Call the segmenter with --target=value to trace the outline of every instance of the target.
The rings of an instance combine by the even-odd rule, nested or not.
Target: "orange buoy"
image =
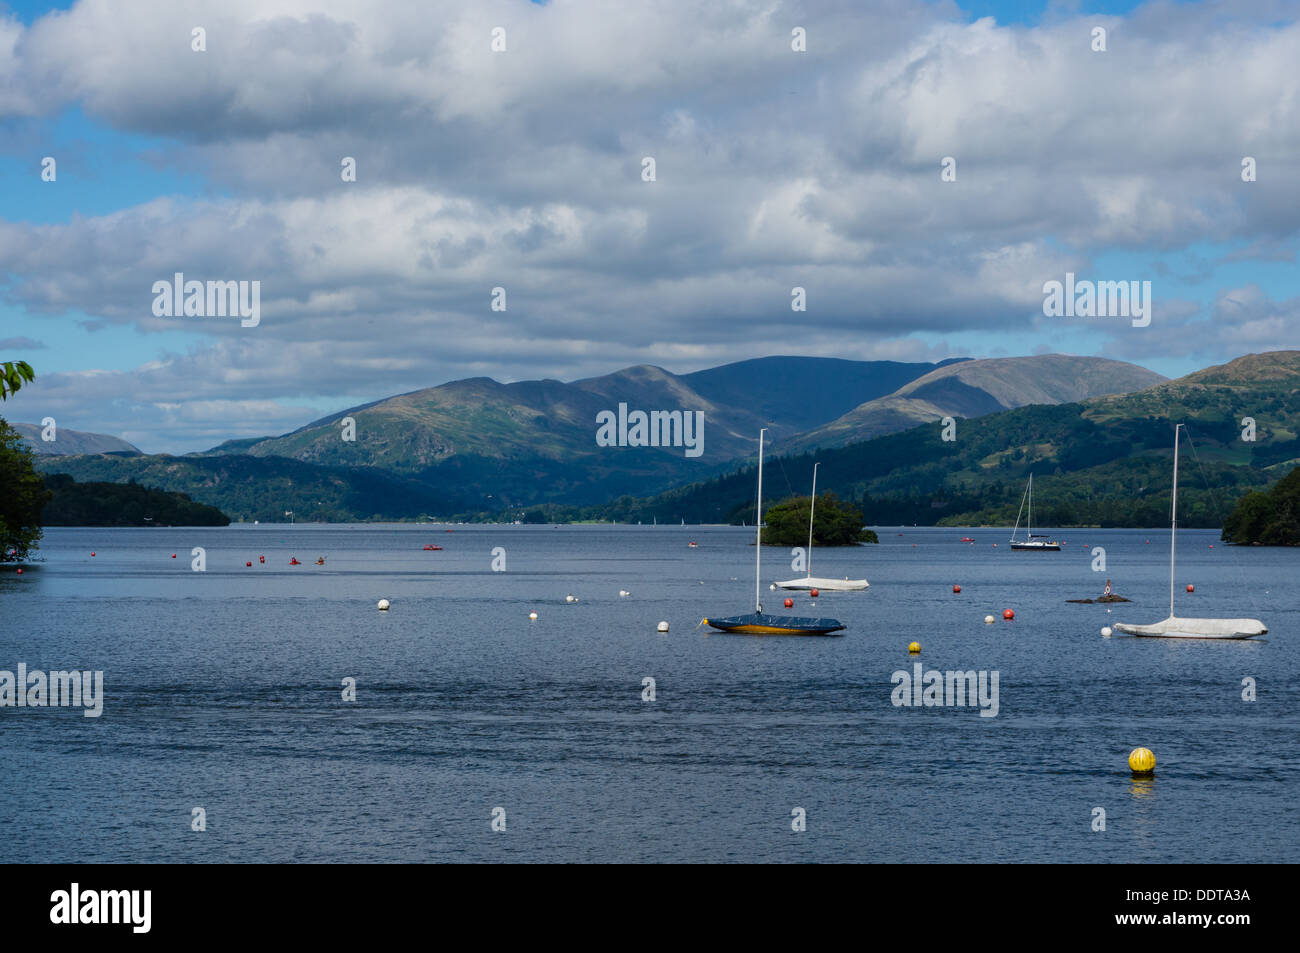
[[[1003,619],[1009,621],[1014,620],[1015,614],[1012,609],[1005,609],[1003,612]]]
[[[1189,594],[1195,591],[1195,586],[1189,583],[1186,587],[1186,590]]]
[[[819,590],[816,588],[812,588],[810,591],[810,595],[813,599],[819,597]]]
[[[962,589],[961,585],[954,585],[952,588],[953,593],[961,593]]]
[[[786,598],[784,601],[784,607],[789,608],[793,607],[793,600],[790,598]]]

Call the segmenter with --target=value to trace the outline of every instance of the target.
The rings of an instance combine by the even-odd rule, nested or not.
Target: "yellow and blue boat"
[[[759,450],[756,534],[755,612],[743,615],[720,618],[705,618],[702,623],[720,631],[742,634],[771,635],[827,635],[844,630],[845,626],[836,619],[770,615],[763,612],[761,601],[761,566],[762,488],[763,428],[760,432]]]

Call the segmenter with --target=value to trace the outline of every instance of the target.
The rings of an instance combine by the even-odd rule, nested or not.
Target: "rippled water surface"
[[[838,616],[849,628],[840,639],[706,635],[699,619],[752,609],[754,550],[742,528],[658,527],[318,526],[138,530],[49,529],[36,567],[0,573],[0,670],[102,669],[106,696],[99,719],[68,709],[0,709],[0,861],[1211,861],[1299,860],[1300,551],[1226,548],[1208,531],[1179,533],[1178,614],[1262,617],[1272,631],[1256,642],[1102,639],[1098,630],[1115,621],[1155,622],[1168,615],[1168,531],[1066,531],[1063,553],[1012,553],[999,530],[880,529],[881,545],[814,553],[816,575],[868,577],[869,591],[793,596],[798,614]],[[985,719],[976,707],[894,707],[892,672],[924,668],[998,671],[999,714]],[[785,612],[767,582],[791,576],[789,550],[764,548],[764,609]],[[1134,782],[1125,757],[1138,744],[1153,748],[1160,763],[1153,781]],[[1072,605],[1064,600],[1099,595],[1107,575],[1132,605]],[[193,546],[206,548],[206,572],[191,571]],[[792,809],[806,809],[807,831],[791,831]],[[1244,678],[1257,679],[1258,701],[1242,701]],[[205,809],[207,830],[191,831],[192,808]],[[1106,549],[1107,573],[1091,570],[1096,546]],[[493,548],[505,548],[506,572],[492,572]],[[1106,831],[1092,831],[1093,808],[1106,809]],[[506,832],[490,829],[495,807],[505,808]],[[356,679],[356,702],[342,700],[343,679]],[[655,679],[655,701],[643,701],[644,678]]]

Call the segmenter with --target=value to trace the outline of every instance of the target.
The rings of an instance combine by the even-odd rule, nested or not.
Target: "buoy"
[[[252,565],[251,561],[246,561],[246,567],[251,567]]]
[[[630,596],[630,592],[626,590],[619,590],[619,597],[626,597]]]
[[[775,591],[777,587],[776,586],[775,584],[771,584],[769,587],[770,592],[771,591]]]
[[[529,613],[529,617],[530,621],[536,621],[539,615],[534,611]]]
[[[1156,764],[1155,754],[1149,749],[1144,747],[1138,747],[1131,752],[1128,759],[1129,766],[1134,774],[1153,774]]]
[[[921,646],[919,642],[914,641],[909,644],[908,649],[909,654],[919,654],[921,651]]]
[[[178,556],[174,553],[170,555],[172,559],[176,559],[177,557]]]
[[[385,611],[389,610],[390,606],[389,600],[385,599],[380,599],[377,604],[377,608],[380,610]]]
[[[92,551],[92,553],[90,554],[93,558],[96,554],[96,553]]]
[[[1101,637],[1109,638],[1112,634],[1112,629],[1109,627],[1103,627],[1100,631]]]
[[[20,575],[24,573],[22,568],[17,568],[16,570],[16,574]]]
[[[265,563],[265,556],[260,554],[259,559],[260,563]]]
[[[961,593],[962,589],[961,585],[955,585],[951,588],[953,593]]]
[[[1189,594],[1195,591],[1195,586],[1189,583],[1186,587],[1186,590]]]
[[[793,600],[788,597],[784,599],[783,604],[785,608],[789,608],[793,607]]]
[[[1010,609],[1005,609],[1002,615],[1004,620],[1009,621],[1014,619],[1015,615],[1014,611]]]
[[[810,596],[813,598],[817,598],[820,594],[818,588],[812,588],[810,591]]]
[[[665,633],[669,632],[669,623],[666,621],[660,621],[656,628],[659,633]]]
[[[567,594],[565,598],[566,603],[573,603],[578,601],[576,597],[571,594]]]
[[[984,620],[985,624],[991,624],[995,623],[995,618],[991,615],[986,615]]]

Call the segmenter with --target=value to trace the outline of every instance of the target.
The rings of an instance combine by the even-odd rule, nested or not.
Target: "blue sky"
[[[1064,351],[1127,359],[1172,376],[1260,349],[1296,346],[1299,291],[1295,179],[1295,29],[1272,5],[1088,3],[900,4],[877,21],[850,2],[811,6],[808,56],[766,60],[789,23],[736,25],[686,0],[671,0],[700,34],[674,42],[656,23],[605,23],[598,4],[577,11],[518,3],[446,4],[441,33],[378,11],[353,23],[348,5],[324,3],[315,19],[267,3],[196,4],[212,43],[201,55],[188,49],[191,16],[151,0],[132,7],[11,0],[13,52],[0,42],[0,78],[11,90],[0,106],[0,339],[4,357],[30,360],[42,377],[10,415],[38,419],[44,406],[72,416],[66,426],[120,433],[151,450],[196,450],[229,437],[278,432],[351,404],[464,376],[577,378],[644,361],[682,372],[770,352],[922,360]],[[260,277],[269,317],[253,335],[203,321],[157,320],[142,289],[175,270],[206,278]],[[1157,330],[1137,336],[1122,325],[1068,324],[1042,316],[1036,286],[1071,269],[1081,278],[1151,280]],[[657,152],[666,171],[656,192],[636,187],[641,153]],[[478,305],[501,282],[521,301],[508,320]],[[482,37],[497,22],[513,31],[509,57],[492,58]],[[363,172],[350,193],[329,169],[354,152]],[[959,156],[958,187],[938,186],[937,159],[948,151]],[[810,312],[791,319],[784,287],[809,285]],[[1110,51],[1090,56],[1086,31],[1099,22],[1110,30]],[[1240,183],[1236,164],[1258,153],[1260,182]],[[41,181],[40,161],[55,156],[57,181]],[[1205,24],[1228,24],[1216,53]],[[683,80],[708,57],[709,80]],[[1179,76],[1152,64],[1180,62]]]

